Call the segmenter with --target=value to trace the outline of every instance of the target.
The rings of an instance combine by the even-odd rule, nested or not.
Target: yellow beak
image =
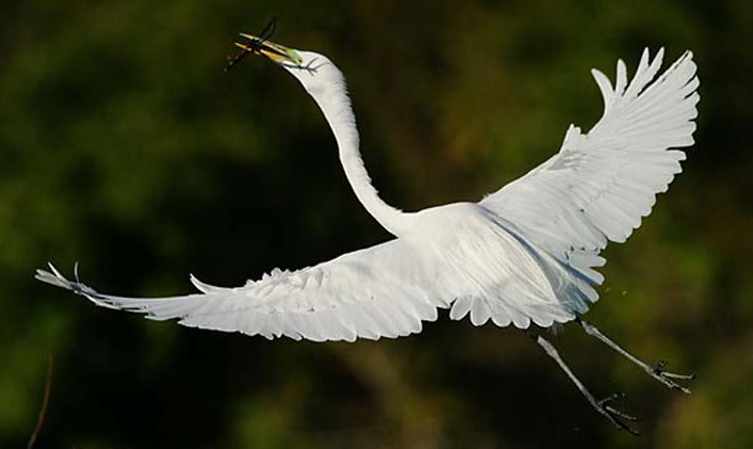
[[[247,52],[257,55],[263,55],[275,62],[282,63],[286,62],[298,65],[303,62],[301,56],[294,50],[269,41],[264,41],[252,35],[240,32],[240,36],[249,40],[250,44],[236,42],[235,46]]]

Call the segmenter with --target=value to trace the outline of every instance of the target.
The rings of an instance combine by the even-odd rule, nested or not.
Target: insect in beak
[[[240,52],[230,58],[229,62],[224,69],[224,73],[228,71],[250,54],[259,54],[259,49],[264,42],[273,35],[276,29],[277,16],[273,16],[269,23],[265,27],[258,37],[241,34],[242,37],[247,37],[251,41],[249,45],[239,44],[241,43],[235,43],[236,47],[242,48]]]
[[[296,51],[267,40],[275,33],[277,20],[276,15],[258,36],[243,33],[239,33],[241,37],[246,38],[249,42],[245,43],[237,42],[233,44],[242,50],[231,58],[224,70],[226,72],[237,64],[251,54],[265,56],[271,60],[278,63],[290,63],[298,65],[303,61]]]

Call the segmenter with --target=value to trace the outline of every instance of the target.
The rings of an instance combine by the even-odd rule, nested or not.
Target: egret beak
[[[264,40],[252,35],[240,32],[240,36],[251,41],[249,45],[242,43],[236,42],[235,46],[247,52],[257,55],[262,55],[277,63],[291,63],[299,66],[303,61],[300,55],[294,50],[272,42]]]

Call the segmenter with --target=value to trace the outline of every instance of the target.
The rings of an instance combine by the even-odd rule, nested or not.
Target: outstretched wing
[[[192,276],[191,280],[200,293],[183,296],[160,298],[131,298],[101,294],[79,282],[66,279],[50,264],[50,271],[38,270],[36,276],[38,280],[81,294],[100,306],[146,314],[148,318],[159,320],[178,319],[179,323],[186,326],[263,336],[270,339],[284,335],[297,340],[303,338],[316,341],[335,340],[353,341],[357,338],[377,339],[383,336],[392,338],[421,332],[422,320],[434,321],[437,316],[437,307],[448,307],[432,289],[432,282],[422,271],[421,255],[397,238],[373,247],[349,253],[327,262],[293,272],[276,269],[256,281],[249,281],[244,287],[224,288],[204,284]]]
[[[625,63],[619,59],[614,89],[606,76],[597,70],[591,70],[604,99],[604,113],[599,122],[585,135],[573,125],[568,129],[560,152],[527,174],[484,198],[480,203],[519,226],[530,239],[562,261],[583,270],[598,284],[604,279],[589,267],[600,266],[605,262],[598,254],[609,241],[624,242],[641,223],[642,217],[649,215],[657,193],[666,191],[674,176],[682,171],[679,161],[685,160],[685,152],[675,149],[692,145],[699,96],[696,90],[699,84],[691,52],[686,52],[658,78],[654,79],[661,65],[663,53],[663,48],[649,64],[649,50],[644,50],[636,74],[628,85]]]

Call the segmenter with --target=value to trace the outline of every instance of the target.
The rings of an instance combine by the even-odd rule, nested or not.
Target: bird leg
[[[615,394],[597,401],[594,397],[575,375],[561,357],[555,347],[547,340],[535,332],[529,331],[528,335],[536,341],[552,359],[554,359],[560,367],[567,375],[580,391],[586,399],[596,411],[604,416],[620,430],[624,430],[634,435],[639,435],[639,432],[631,428],[621,420],[638,421],[638,419],[614,408],[611,403],[625,395]]]
[[[630,353],[600,332],[595,326],[581,318],[577,316],[576,320],[584,329],[587,334],[595,337],[620,354],[643,369],[645,372],[671,389],[680,391],[687,394],[692,393],[690,389],[675,382],[671,379],[686,380],[694,380],[695,374],[684,375],[686,374],[677,374],[665,371],[666,362],[661,361],[654,365],[647,364]]]

